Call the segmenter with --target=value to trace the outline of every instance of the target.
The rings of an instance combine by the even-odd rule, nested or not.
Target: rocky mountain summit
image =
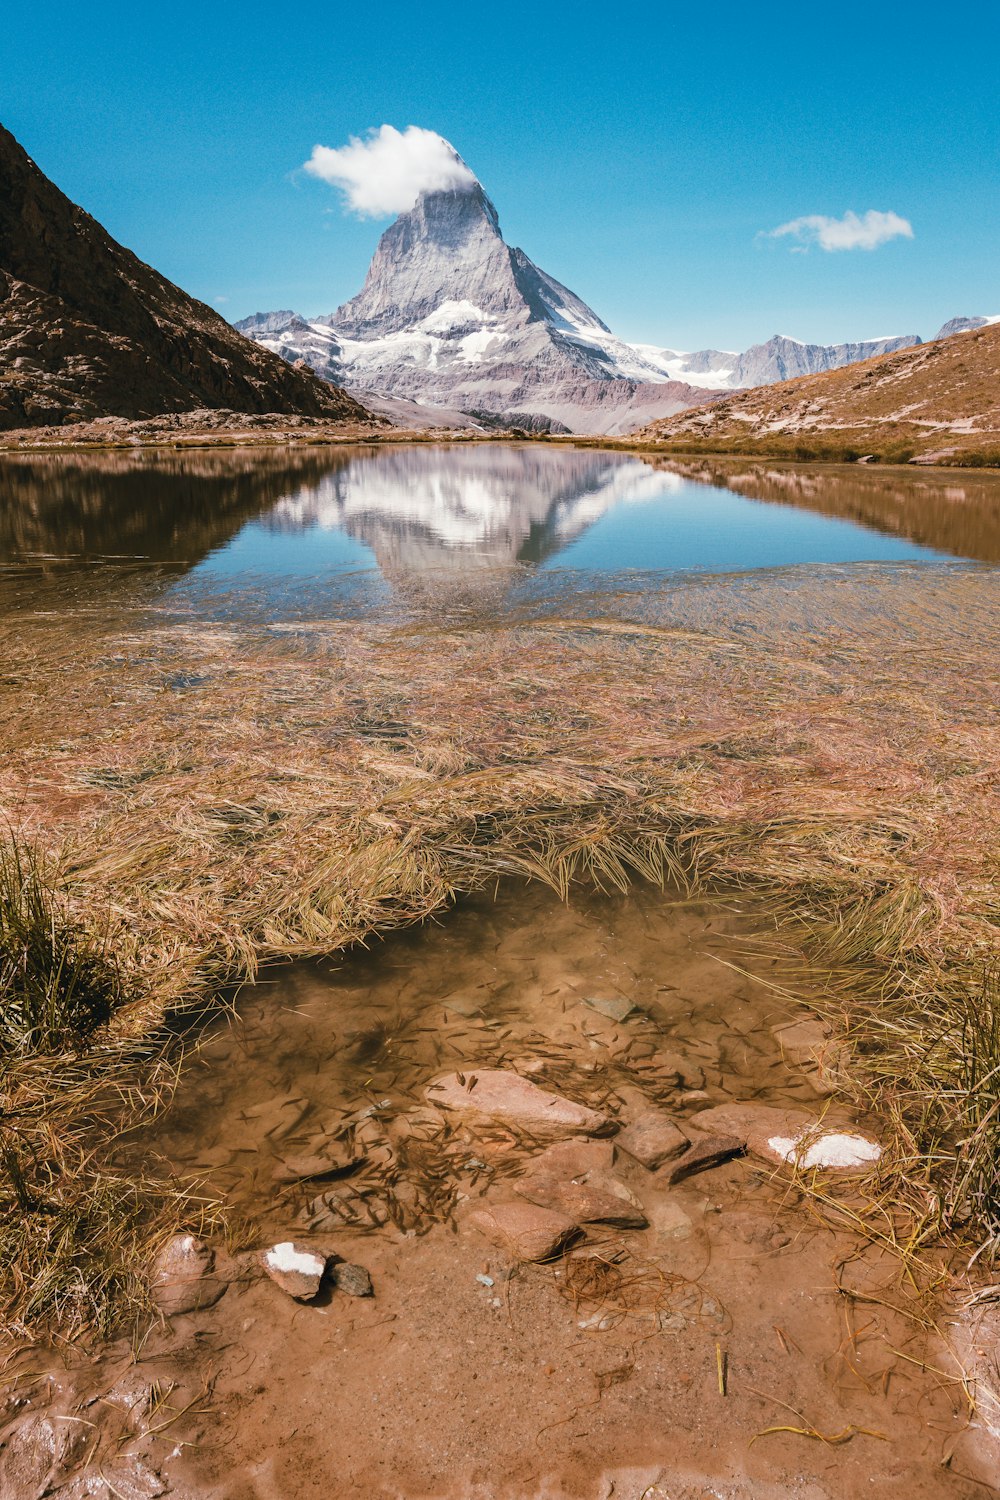
[[[496,209],[478,181],[466,186],[425,193],[383,233],[361,292],[329,316],[306,320],[294,312],[257,314],[236,324],[240,331],[288,360],[304,360],[321,376],[353,389],[475,412],[518,415],[574,431],[615,432],[713,397],[705,387],[674,379],[611,331],[581,299],[503,240]]]
[[[722,397],[725,393],[821,373],[922,344],[916,333],[830,345],[809,344],[780,333],[742,352],[708,349],[688,353],[619,339],[585,302],[503,239],[496,208],[472,173],[463,185],[425,192],[382,234],[361,291],[331,314],[310,319],[290,310],[254,314],[235,325],[241,332],[291,363],[305,362],[324,379],[351,389],[365,399],[396,400],[511,422],[529,429],[619,434]],[[989,320],[954,319],[939,336]]]
[[[107,416],[142,418],[172,412],[222,408],[241,413],[277,413],[365,421],[367,414],[352,397],[317,379],[309,369],[293,367],[242,336],[212,309],[187,295],[110,237],[94,219],[72,203],[46,178],[10,133],[0,126],[0,429],[60,424]]]

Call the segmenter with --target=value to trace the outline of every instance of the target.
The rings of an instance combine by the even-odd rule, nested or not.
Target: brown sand
[[[208,1039],[154,1138],[137,1143],[227,1195],[245,1221],[247,1247],[293,1238],[366,1265],[376,1285],[372,1301],[324,1292],[316,1305],[296,1304],[259,1273],[249,1253],[224,1261],[234,1281],[215,1308],[178,1318],[137,1347],[116,1346],[88,1369],[73,1355],[55,1408],[98,1420],[105,1472],[116,1447],[153,1465],[172,1494],[233,1500],[359,1500],[363,1497],[606,1500],[879,1496],[959,1500],[992,1492],[977,1481],[988,1465],[947,1350],[918,1321],[927,1308],[904,1284],[898,1261],[821,1222],[799,1190],[758,1161],[742,1158],[673,1188],[621,1154],[616,1167],[650,1217],[648,1230],[592,1230],[580,1251],[549,1266],[516,1266],[463,1223],[474,1201],[502,1201],[537,1144],[428,1123],[423,1088],[443,1067],[515,1066],[549,1087],[613,1112],[643,1099],[683,1120],[707,1102],[754,1098],[819,1114],[826,1104],[808,1075],[784,1060],[770,1029],[797,1011],[764,982],[749,980],[719,959],[746,962],[755,917],[731,901],[675,905],[642,888],[628,898],[576,897],[569,907],[531,886],[465,904],[444,923],[401,935],[338,966],[311,963],[273,972],[239,997],[237,1018]],[[359,1173],[330,1183],[286,1184],[284,1167],[326,1136],[366,1156]],[[397,1222],[309,1231],[300,1212],[316,1191],[348,1188],[346,1213],[383,1219],[387,1205]],[[122,1374],[165,1395],[162,1406],[130,1425],[105,1403],[80,1407],[81,1398],[120,1385]],[[616,1024],[580,1002],[587,994],[632,999],[638,1013]],[[834,1191],[846,1207],[867,1188],[841,1182]]]

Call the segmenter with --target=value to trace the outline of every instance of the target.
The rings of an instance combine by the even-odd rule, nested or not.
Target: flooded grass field
[[[989,1279],[1000,1224],[990,964],[996,938],[1000,481],[979,475],[695,463],[662,467],[622,453],[492,445],[450,449],[17,459],[0,463],[1,810],[69,944],[114,962],[115,1015],[83,1043],[2,1055],[5,1127],[3,1310],[11,1338],[3,1473],[32,1494],[102,1468],[150,1492],[260,1500],[289,1493],[406,1496],[848,1496],[871,1494],[962,1497],[991,1493],[991,1369],[957,1308]],[[557,1184],[559,1203],[589,1179],[632,1205],[631,1222],[588,1221],[550,1264],[534,1264],[476,1225],[475,1213],[519,1202],[552,1142],[435,1095],[453,1076],[489,1092],[494,1071],[530,1083],[627,1133],[652,1114],[690,1144],[737,1131],[737,1147],[674,1181],[671,1155],[651,1166],[600,1132]],[[140,1334],[151,1254],[176,1229],[207,1235],[222,1296]],[[757,1150],[743,1116],[700,1114],[739,1106],[784,1119],[877,1142],[878,1163],[844,1175]],[[260,1272],[257,1250],[289,1239],[366,1267],[376,1296],[292,1302]],[[32,1468],[27,1421],[79,1419],[93,1436]]]

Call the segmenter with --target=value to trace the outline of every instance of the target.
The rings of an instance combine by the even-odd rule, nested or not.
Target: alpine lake
[[[151,1184],[148,1218],[101,1281],[111,1231],[90,1234],[52,1299],[77,1319],[68,1340],[8,1308],[4,1401],[52,1431],[0,1449],[0,1492],[13,1495],[115,1493],[253,1500],[432,1496],[450,1500],[778,1500],[931,1500],[997,1493],[994,1327],[957,1310],[977,1284],[967,1264],[989,1229],[952,1191],[952,1128],[976,1090],[936,1057],[929,1019],[977,990],[995,922],[995,824],[1000,705],[1000,475],[974,471],[687,458],[563,444],[478,442],[0,455],[0,817],[58,876],[60,908],[111,951],[125,998],[99,1043],[104,1094],[72,1113],[81,1057],[53,1061],[51,1106],[39,1071],[3,1082],[20,1152],[38,1162],[50,1126],[87,1144],[48,1180],[56,1197],[112,1180]],[[276,1245],[323,1270],[310,1296],[284,1288],[261,1255]],[[153,1314],[143,1292],[114,1320],[139,1245],[154,1266]],[[17,1247],[19,1284],[31,1283],[30,1253]]]

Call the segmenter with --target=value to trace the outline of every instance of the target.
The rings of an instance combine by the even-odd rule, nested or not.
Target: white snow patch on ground
[[[426,332],[444,334],[472,323],[483,323],[496,320],[468,300],[447,299],[436,309],[413,326]]]
[[[644,364],[656,370],[662,379],[681,381],[702,389],[722,390],[730,388],[735,371],[735,362],[739,355],[733,351],[733,367],[716,370],[692,370],[687,366],[688,353],[645,344],[631,344],[630,348],[634,350]]]
[[[822,1168],[840,1169],[859,1168],[875,1162],[881,1157],[881,1146],[863,1136],[834,1132],[813,1138],[808,1131],[796,1137],[788,1138],[777,1136],[768,1140],[768,1146],[786,1161],[793,1163],[801,1169]]]
[[[272,1247],[265,1256],[268,1267],[281,1272],[297,1272],[309,1276],[323,1274],[326,1263],[324,1259],[311,1252],[296,1251],[293,1242],[282,1242]]]

